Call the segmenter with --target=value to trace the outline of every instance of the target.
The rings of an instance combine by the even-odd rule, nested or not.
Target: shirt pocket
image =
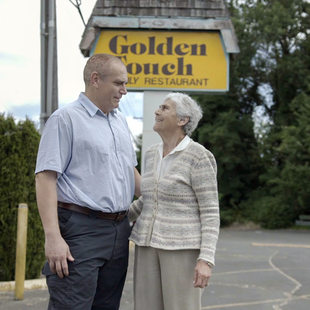
[[[74,151],[75,153],[73,157],[75,162],[74,161],[74,166],[78,169],[83,173],[87,173],[96,174],[98,171],[98,169],[108,169],[110,156],[109,153],[111,152],[109,142],[103,139],[97,138],[99,139],[80,139],[76,142],[76,146]]]

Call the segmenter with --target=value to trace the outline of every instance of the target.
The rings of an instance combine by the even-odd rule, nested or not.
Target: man
[[[78,100],[54,112],[47,121],[42,135],[37,159],[36,174],[36,183],[37,203],[45,234],[45,250],[47,261],[43,269],[50,293],[49,310],[60,310],[64,309],[77,310],[118,309],[128,266],[128,237],[130,233],[127,211],[132,200],[134,192],[139,196],[139,174],[134,167],[137,163],[126,121],[123,115],[116,109],[122,96],[126,94],[127,73],[125,65],[116,57],[106,54],[96,54],[88,60],[84,69],[85,93],[81,93]]]

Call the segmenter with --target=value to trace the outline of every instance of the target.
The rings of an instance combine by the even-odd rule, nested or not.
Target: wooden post
[[[24,297],[24,286],[25,274],[26,258],[27,236],[28,209],[28,205],[24,203],[20,203],[18,207],[17,235],[16,250],[16,255],[15,278],[15,298],[21,301]]]

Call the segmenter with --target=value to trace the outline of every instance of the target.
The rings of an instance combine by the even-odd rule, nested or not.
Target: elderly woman
[[[212,153],[189,137],[197,125],[202,115],[201,109],[193,99],[187,95],[180,93],[171,93],[166,96],[163,103],[155,113],[155,124],[153,128],[162,138],[162,143],[150,147],[145,154],[145,162],[141,188],[142,196],[131,205],[129,215],[130,221],[136,221],[129,239],[135,243],[134,292],[135,310],[201,310],[201,289],[207,286],[211,275],[219,229],[219,211],[216,172],[216,162]]]

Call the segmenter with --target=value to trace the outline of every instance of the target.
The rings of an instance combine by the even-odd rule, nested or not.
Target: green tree
[[[283,167],[279,178],[275,180],[275,183],[282,192],[286,202],[291,206],[295,215],[306,213],[310,215],[310,190],[309,186],[310,174],[310,96],[304,93],[300,93],[290,104],[290,108],[295,119],[296,125],[285,126],[280,133],[281,137],[281,143],[276,151],[280,153],[283,158]]]
[[[253,194],[248,205],[251,209],[252,217],[264,226],[270,228],[276,228],[290,226],[301,212],[306,212],[309,196],[307,188],[304,183],[309,178],[308,171],[309,153],[301,133],[306,131],[306,125],[310,120],[307,110],[309,92],[310,66],[309,19],[310,5],[308,1],[296,0],[255,1],[251,0],[245,4],[241,4],[239,8],[244,22],[244,33],[249,33],[251,38],[255,35],[256,54],[252,57],[250,73],[256,69],[256,76],[253,76],[254,84],[259,87],[255,90],[266,99],[256,101],[256,105],[264,108],[266,118],[269,120],[269,125],[261,129],[262,137],[258,140],[261,144],[260,151],[265,171],[260,175],[260,186]],[[263,93],[262,89],[269,89],[270,97]]]
[[[307,89],[309,81],[309,36],[310,20],[309,16],[310,8],[310,3],[305,0],[268,0],[262,1],[250,0],[240,6],[244,22],[245,32],[255,36],[255,45],[257,49],[255,55],[252,59],[252,67],[256,68],[258,79],[254,76],[260,86],[267,85],[272,91],[272,103],[268,102],[262,102],[267,114],[270,118],[275,126],[290,125],[294,120],[289,110],[289,103],[302,91]]]
[[[294,124],[287,126],[281,126],[281,130],[266,135],[266,139],[263,139],[264,144],[263,146],[265,167],[270,169],[264,173],[261,178],[264,185],[264,194],[257,198],[257,207],[253,209],[258,211],[254,218],[265,227],[270,228],[277,228],[290,226],[300,214],[310,214],[310,208],[309,204],[310,198],[310,190],[308,185],[310,177],[310,96],[304,93],[300,93],[289,105],[290,111],[294,118]],[[266,207],[259,210],[259,205]]]
[[[231,57],[230,66],[230,89],[227,94],[219,95],[205,95],[197,96],[197,100],[203,108],[204,115],[195,134],[195,138],[215,155],[218,166],[218,176],[221,218],[221,225],[229,224],[235,221],[242,221],[246,218],[245,208],[251,195],[259,186],[259,176],[262,172],[262,165],[259,153],[259,146],[255,137],[254,128],[253,112],[256,106],[262,103],[262,98],[259,93],[260,77],[256,66],[252,66],[252,61],[257,51],[257,45],[255,39],[255,34],[244,30],[244,22],[241,10],[237,9],[233,2],[229,7],[237,34],[241,54]]]
[[[3,114],[0,114],[0,159],[1,163],[0,172],[0,252],[1,259],[0,272],[0,280],[13,280],[15,271],[16,230],[17,218],[17,207],[19,203],[24,202],[28,204],[29,211],[28,216],[28,230],[27,247],[26,270],[26,278],[33,278],[38,276],[44,260],[44,247],[43,232],[36,205],[35,193],[34,176],[36,157],[40,136],[31,120],[16,123],[11,116],[7,117]]]
[[[244,219],[242,207],[242,202],[247,201],[250,194],[258,185],[257,175],[260,170],[260,159],[258,155],[258,146],[254,136],[253,127],[253,122],[251,114],[242,113],[240,110],[241,107],[236,100],[229,95],[221,96],[209,96],[199,97],[198,100],[204,111],[204,116],[199,127],[195,133],[197,141],[213,152],[216,158],[218,167],[218,174],[219,192],[221,211],[221,218],[222,224],[229,224],[234,221]]]
[[[231,57],[230,68],[230,91],[224,95],[208,95],[196,97],[203,107],[205,115],[195,135],[197,139],[215,154],[218,164],[218,175],[222,223],[228,223],[245,217],[258,222],[268,228],[285,227],[291,225],[300,212],[307,212],[309,196],[305,180],[309,179],[308,173],[309,155],[305,138],[300,132],[307,132],[306,124],[310,121],[307,111],[310,81],[309,5],[308,1],[298,0],[252,0],[246,1],[231,0],[228,4],[239,42],[240,54]],[[257,122],[257,107],[263,112],[261,126],[254,127],[253,117]]]

